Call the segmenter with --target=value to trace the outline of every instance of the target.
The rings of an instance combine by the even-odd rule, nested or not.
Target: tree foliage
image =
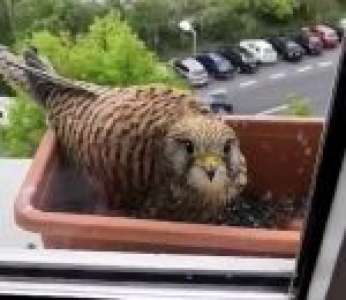
[[[312,22],[334,21],[342,16],[345,17],[346,3],[344,0],[300,0],[299,13],[303,19]]]
[[[263,15],[263,16],[271,19],[274,21],[286,21],[290,20],[293,16],[296,8],[298,8],[298,0],[254,0],[253,2],[255,10],[259,13]]]
[[[57,1],[53,0],[18,0],[13,3],[14,18],[13,22],[18,36],[22,38],[26,36],[30,36],[34,31],[47,30],[54,33],[58,33],[61,31],[68,31],[72,36],[76,36],[78,33],[85,32],[96,16],[102,16],[106,14],[108,10],[106,5],[107,1],[89,1],[61,0]]]
[[[11,3],[7,0],[0,0],[0,44],[11,45],[15,40],[13,28],[12,17],[11,13],[12,11],[11,7],[12,9]]]
[[[28,96],[18,90],[18,96],[10,103],[9,114],[9,126],[0,129],[0,137],[3,142],[0,150],[6,155],[14,157],[23,157],[32,156],[35,152],[38,144],[45,130],[45,121],[44,114],[41,108],[30,100]]]
[[[90,26],[90,30],[85,34],[73,40],[68,34],[55,35],[47,31],[34,33],[30,43],[34,44],[39,50],[47,56],[56,68],[58,72],[68,77],[93,82],[100,84],[127,86],[133,84],[144,84],[158,82],[172,84],[178,84],[180,83],[170,69],[166,68],[151,51],[148,50],[142,41],[138,39],[136,35],[127,24],[126,22],[121,20],[118,14],[111,13],[102,18],[97,18],[94,24]]]

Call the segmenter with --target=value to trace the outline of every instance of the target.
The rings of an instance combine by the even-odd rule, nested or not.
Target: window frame
[[[330,104],[325,129],[325,133],[321,142],[319,157],[319,162],[316,166],[314,175],[315,180],[310,192],[308,214],[305,223],[301,245],[296,268],[296,277],[293,282],[292,289],[296,291],[297,299],[305,299],[308,295],[319,258],[322,253],[325,240],[330,233],[326,231],[328,223],[333,219],[332,209],[336,194],[343,161],[345,159],[346,141],[342,139],[344,128],[346,128],[346,58],[345,45],[343,40],[336,80],[333,91],[333,100]],[[346,293],[346,287],[343,287],[344,293]]]
[[[30,286],[30,282],[44,292],[55,293],[66,293],[70,296],[79,294],[85,296],[83,291],[75,287],[87,284],[90,297],[99,297],[98,292],[106,292],[114,298],[120,292],[119,288],[132,284],[150,290],[153,285],[159,285],[164,290],[173,286],[177,289],[178,294],[188,286],[191,289],[204,289],[207,285],[211,291],[219,295],[220,290],[229,293],[234,292],[238,295],[242,289],[248,293],[249,299],[258,299],[258,293],[262,295],[268,293],[275,299],[288,299],[282,297],[287,296],[289,284],[294,273],[294,259],[241,257],[158,254],[148,254],[112,252],[56,250],[29,250],[11,249],[11,251],[0,250],[0,295],[5,292],[1,288],[6,287],[5,291],[23,295],[25,291],[32,293],[34,288]],[[100,286],[109,286],[104,290],[100,291]],[[59,283],[54,290],[50,285]],[[23,287],[18,290],[18,286]]]

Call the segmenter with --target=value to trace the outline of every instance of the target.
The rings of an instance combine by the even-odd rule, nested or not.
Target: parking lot
[[[210,98],[208,94],[215,90],[223,89],[227,92],[228,102],[233,104],[235,114],[256,114],[260,113],[277,114],[285,110],[288,102],[288,97],[293,95],[305,98],[311,108],[313,115],[322,116],[326,113],[332,93],[332,89],[337,71],[338,62],[340,55],[341,47],[324,51],[322,55],[318,56],[305,56],[301,62],[293,63],[281,61],[273,65],[262,65],[256,74],[237,74],[233,79],[223,80],[215,80],[211,79],[208,85],[204,87],[194,89],[203,101],[208,102]]]

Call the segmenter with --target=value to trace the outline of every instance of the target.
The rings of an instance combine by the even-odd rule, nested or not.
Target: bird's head
[[[180,120],[171,127],[164,142],[164,156],[173,174],[180,183],[187,186],[189,190],[195,193],[204,205],[211,206],[216,208],[222,206],[241,192],[247,181],[246,166],[245,160],[240,150],[239,142],[233,129],[220,120],[205,116],[190,116]]]

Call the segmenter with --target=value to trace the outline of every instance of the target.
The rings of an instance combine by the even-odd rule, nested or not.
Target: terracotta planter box
[[[41,234],[45,248],[90,249],[96,250],[147,251],[157,253],[167,252],[176,253],[192,253],[226,255],[247,255],[285,257],[294,256],[299,244],[300,230],[299,220],[295,220],[293,225],[285,230],[264,229],[196,224],[127,218],[119,212],[119,216],[110,217],[88,214],[87,210],[77,213],[59,211],[59,205],[73,198],[78,199],[73,203],[91,203],[94,196],[82,178],[66,165],[58,150],[58,146],[53,133],[49,130],[44,137],[33,161],[32,165],[22,186],[15,204],[16,221],[21,228]],[[288,196],[304,199],[308,191],[323,125],[323,119],[307,119],[243,116],[226,119],[235,129],[241,141],[241,146],[248,162],[249,176],[248,189],[260,196],[269,194],[275,199],[281,199]]]

